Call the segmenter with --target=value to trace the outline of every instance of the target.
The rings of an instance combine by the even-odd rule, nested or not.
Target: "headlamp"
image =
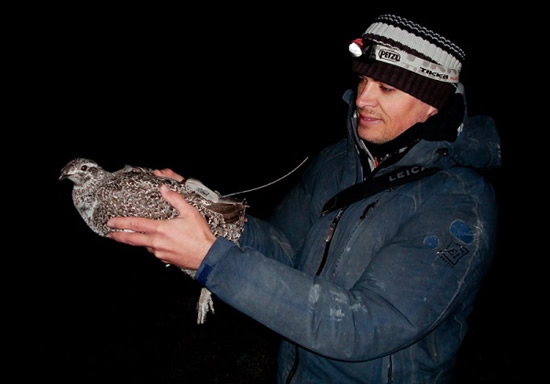
[[[431,79],[456,85],[459,81],[459,71],[451,68],[440,65],[418,57],[412,54],[399,49],[368,41],[362,38],[359,38],[352,41],[349,46],[349,50],[353,57],[358,58],[364,55],[364,58],[373,59],[377,61],[397,66],[412,72]]]

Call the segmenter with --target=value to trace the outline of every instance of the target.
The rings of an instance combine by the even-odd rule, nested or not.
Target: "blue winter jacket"
[[[217,239],[197,272],[197,279],[220,299],[283,336],[278,362],[278,383],[445,383],[449,381],[457,352],[467,330],[466,320],[471,311],[477,291],[491,261],[496,235],[496,207],[493,189],[476,170],[500,165],[499,141],[492,118],[481,116],[466,118],[459,136],[455,142],[434,142],[421,140],[398,162],[378,172],[384,174],[402,166],[441,167],[436,174],[376,194],[351,204],[341,216],[331,241],[326,260],[320,269],[325,250],[327,233],[338,210],[323,216],[321,212],[324,204],[336,193],[363,179],[354,132],[356,124],[351,107],[348,126],[349,137],[324,149],[305,171],[303,177],[276,209],[269,222],[249,217],[239,246],[223,238]]]

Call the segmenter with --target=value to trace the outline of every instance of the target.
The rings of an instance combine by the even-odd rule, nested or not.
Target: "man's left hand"
[[[206,254],[216,239],[204,217],[178,193],[170,190],[163,185],[160,190],[163,198],[175,208],[179,213],[177,217],[170,220],[157,220],[135,217],[121,217],[110,219],[107,224],[114,229],[130,230],[133,232],[112,231],[108,236],[116,241],[135,246],[141,246],[145,247],[158,258],[164,262],[175,265],[181,268],[195,270],[199,267]]]

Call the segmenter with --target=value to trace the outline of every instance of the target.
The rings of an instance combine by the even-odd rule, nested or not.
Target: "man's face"
[[[417,123],[426,121],[429,117],[437,113],[437,109],[406,93],[394,87],[365,76],[360,76],[357,92],[356,103],[358,116],[358,136],[365,140],[377,144],[382,144],[392,140]]]

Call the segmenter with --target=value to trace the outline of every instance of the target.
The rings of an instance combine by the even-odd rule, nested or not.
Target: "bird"
[[[237,244],[244,228],[246,207],[248,207],[246,201],[230,197],[222,197],[219,192],[213,191],[197,179],[189,178],[180,182],[174,179],[155,175],[152,168],[127,165],[116,171],[111,172],[103,168],[95,161],[80,156],[71,160],[62,168],[59,180],[69,179],[73,183],[72,200],[76,209],[89,228],[98,235],[105,237],[115,229],[108,227],[107,222],[110,218],[135,216],[159,220],[169,220],[178,216],[179,212],[160,195],[160,185],[166,185],[172,190],[178,192],[205,217],[214,235],[223,237]],[[203,287],[197,305],[197,324],[204,324],[208,312],[214,313],[212,294],[208,289]],[[181,268],[184,272],[194,278],[196,271]]]

